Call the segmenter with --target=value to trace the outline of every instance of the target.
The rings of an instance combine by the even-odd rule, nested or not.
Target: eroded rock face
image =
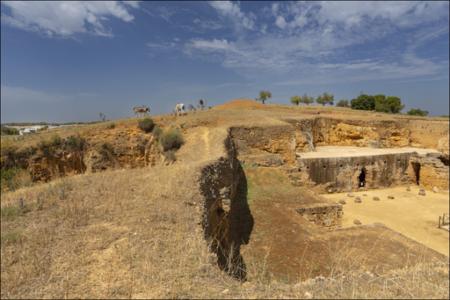
[[[86,170],[86,166],[83,160],[84,152],[75,152],[57,151],[48,157],[40,153],[35,155],[29,159],[28,170],[33,181],[42,181],[46,182],[52,179],[52,178],[84,173]]]
[[[232,139],[228,137],[224,140],[225,144],[226,153],[221,157],[204,167],[201,172],[200,181],[200,189],[205,199],[204,203],[202,224],[206,241],[208,242],[212,251],[217,254],[218,266],[231,275],[241,280],[245,280],[246,276],[246,268],[245,263],[240,253],[241,244],[248,244],[253,225],[253,218],[250,212],[247,201],[247,184],[245,175],[239,162],[236,157],[236,150]]]
[[[408,171],[409,175],[415,183],[430,189],[434,187],[444,190],[449,190],[449,166],[445,164],[446,160],[442,158],[440,154],[429,154],[425,156],[416,156],[411,159],[410,164]]]
[[[90,172],[97,172],[109,169],[120,168],[133,168],[147,166],[153,166],[163,161],[164,159],[162,152],[155,138],[151,135],[142,133],[128,134],[119,131],[113,138],[103,139],[96,137],[89,137],[84,150],[78,151],[68,151],[62,146],[49,153],[44,153],[38,149],[30,156],[26,160],[26,166],[30,174],[33,181],[47,181],[59,177]]]
[[[305,183],[310,181],[317,185],[322,185],[328,189],[331,187],[336,191],[340,191],[355,190],[359,188],[372,188],[387,187],[408,182],[410,179],[407,172],[409,160],[412,154],[406,153],[402,154],[389,154],[372,156],[350,157],[312,158],[299,159],[298,162],[300,171],[306,179]]]

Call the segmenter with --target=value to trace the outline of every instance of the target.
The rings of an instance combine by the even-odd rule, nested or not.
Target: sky
[[[427,110],[433,115],[449,114],[449,2],[394,1],[304,2],[249,2],[211,1],[187,2],[95,1],[91,2],[63,1],[38,2],[1,1],[1,122],[39,121],[58,122],[98,120],[100,111],[109,119],[132,117],[132,106],[149,105],[152,114],[169,113],[176,103],[195,104],[201,97],[211,106],[236,98],[256,98],[260,90],[271,90],[272,96],[269,103],[289,104],[290,96],[307,94],[314,97],[326,91],[335,95],[335,100],[356,98],[360,93],[398,95],[406,105],[404,112],[415,106]]]

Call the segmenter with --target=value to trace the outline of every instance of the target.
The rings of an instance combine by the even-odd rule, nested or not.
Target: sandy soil
[[[394,154],[409,153],[417,152],[419,154],[424,155],[428,153],[439,153],[436,149],[417,148],[413,147],[391,148],[376,148],[364,147],[342,146],[323,146],[321,147],[316,147],[316,151],[312,152],[306,152],[300,154],[300,158],[317,158],[340,157],[354,157],[376,155]]]
[[[356,218],[364,224],[379,222],[384,224],[390,228],[435,250],[445,255],[449,256],[449,231],[437,228],[438,222],[438,217],[444,213],[449,213],[449,192],[443,192],[434,193],[431,191],[427,191],[425,196],[418,195],[419,188],[415,186],[411,186],[411,191],[407,191],[405,187],[399,187],[358,192],[353,193],[355,197],[358,196],[362,198],[362,203],[354,203],[354,197],[348,197],[346,193],[342,193],[322,195],[328,199],[336,201],[343,199],[347,202],[344,206],[343,226],[346,227],[354,226],[353,222]],[[380,197],[380,201],[373,201],[374,196]],[[392,195],[396,199],[387,199]]]

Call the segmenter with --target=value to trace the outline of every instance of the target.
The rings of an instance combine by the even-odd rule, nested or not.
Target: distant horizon
[[[430,117],[449,114],[449,1],[331,1],[313,2],[213,1],[167,2],[117,1],[81,2],[47,1],[2,1],[1,10],[1,122],[51,122],[56,123],[96,121],[101,111],[109,119],[127,118],[133,116],[132,107],[136,105],[149,105],[152,114],[170,113],[176,103],[196,104],[199,98],[206,99],[211,107],[239,96],[254,99],[262,89],[273,93],[272,103],[290,105],[290,96],[307,94],[314,97],[326,91],[335,95],[335,103],[341,99],[353,99],[361,93],[399,96],[405,106],[403,113],[414,107],[429,111]]]

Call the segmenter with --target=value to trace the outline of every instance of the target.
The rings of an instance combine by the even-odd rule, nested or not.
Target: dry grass
[[[219,270],[215,256],[210,253],[204,239],[201,224],[203,198],[198,189],[198,178],[201,165],[221,155],[219,143],[223,143],[222,135],[213,134],[202,126],[211,127],[233,124],[273,124],[281,122],[271,116],[286,116],[284,107],[275,112],[254,111],[249,118],[249,113],[224,110],[200,112],[179,118],[168,116],[153,119],[162,128],[170,124],[191,132],[177,155],[178,161],[168,166],[110,171],[74,176],[1,194],[1,298],[301,298],[310,295],[321,298],[448,298],[448,264],[431,264],[423,263],[407,269],[391,271],[381,275],[373,275],[359,272],[342,274],[340,268],[342,255],[332,261],[333,277],[288,284],[271,274],[268,265],[270,252],[264,253],[256,260],[247,260],[248,281],[243,283],[235,280]],[[63,138],[79,132],[81,136],[122,130],[133,134],[137,130],[136,119],[114,121],[116,127],[108,130],[106,123],[61,129],[58,134]],[[40,134],[28,136],[16,143],[27,146],[47,137]],[[347,263],[351,263],[351,251],[347,251],[344,244],[340,249],[347,254]],[[299,110],[289,108],[289,114],[299,117]],[[18,201],[23,198],[23,205]]]
[[[268,272],[264,259],[247,265],[249,273],[248,282],[239,283],[218,270],[214,256],[209,253],[199,225],[200,211],[198,203],[201,196],[188,184],[195,184],[195,174],[192,169],[175,164],[167,167],[121,171],[111,171],[95,174],[72,177],[2,195],[2,208],[17,205],[17,199],[23,197],[28,211],[7,217],[2,216],[1,273],[1,298],[186,298],[283,298],[287,297],[302,298],[306,292],[320,298],[413,297],[441,298],[448,297],[448,265],[419,265],[413,268],[373,277],[364,273],[347,274],[330,279],[319,279],[293,284],[278,282]]]

